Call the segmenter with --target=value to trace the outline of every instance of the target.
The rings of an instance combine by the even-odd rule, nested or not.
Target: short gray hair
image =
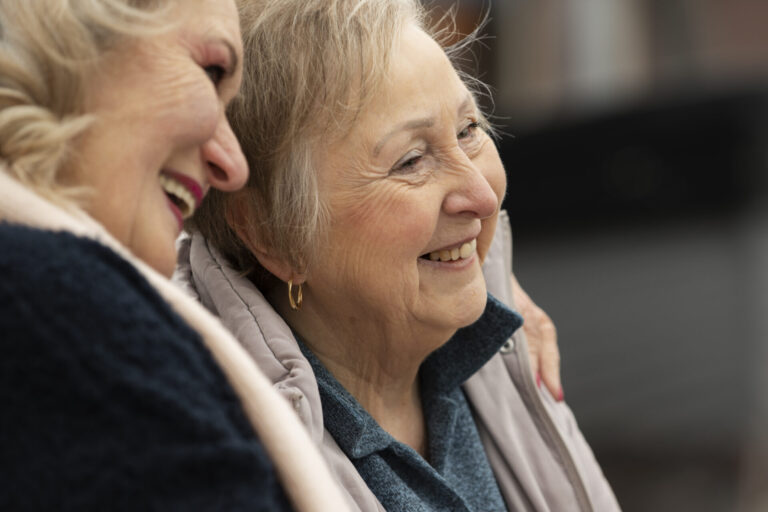
[[[228,117],[250,167],[250,175],[246,186],[234,194],[211,190],[191,222],[191,228],[199,230],[242,273],[257,272],[253,277],[261,287],[275,281],[260,265],[244,241],[239,238],[234,225],[298,271],[303,271],[311,263],[318,236],[322,235],[327,217],[318,190],[315,168],[315,142],[319,136],[338,140],[351,128],[357,115],[383,82],[393,47],[406,25],[414,24],[435,36],[435,32],[425,27],[426,13],[419,0],[240,0],[239,5],[245,60],[243,83],[240,93],[229,105]],[[237,219],[232,208],[236,203],[239,207]],[[465,47],[473,35],[459,44]],[[443,29],[441,35],[451,36]]]

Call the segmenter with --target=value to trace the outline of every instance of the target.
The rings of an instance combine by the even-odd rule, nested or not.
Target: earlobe
[[[285,283],[292,279],[294,284],[302,284],[305,280],[305,276],[294,271],[289,262],[280,257],[276,257],[271,249],[261,241],[258,233],[252,228],[250,223],[244,221],[251,213],[244,201],[243,194],[235,194],[227,203],[224,209],[226,222],[235,232],[238,237],[259,262],[259,264],[276,277]]]
[[[287,283],[290,279],[295,284],[302,284],[304,281],[304,277],[297,274],[291,267],[289,263],[278,257],[276,257],[269,251],[258,248],[254,248],[249,245],[249,248],[262,266],[268,271],[282,281]]]

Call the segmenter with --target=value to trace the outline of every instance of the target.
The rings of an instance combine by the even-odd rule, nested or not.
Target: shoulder
[[[32,339],[54,339],[77,344],[89,342],[97,335],[102,341],[124,340],[133,337],[140,338],[150,332],[156,335],[158,330],[186,330],[188,335],[193,333],[131,264],[107,247],[94,240],[84,238],[65,232],[54,232],[7,224],[0,224],[0,302],[0,323],[6,331]]]
[[[102,306],[95,309],[103,311],[116,301],[134,298],[138,295],[149,295],[151,288],[132,266],[107,247],[93,240],[78,237],[66,232],[52,232],[9,224],[0,224],[0,246],[4,248],[0,253],[0,294],[6,298],[12,294],[16,303],[33,303],[38,314],[48,317],[52,316],[55,310],[62,319],[78,311],[87,311],[93,315],[94,305]]]
[[[102,278],[108,278],[112,285],[118,276],[120,280],[132,285],[145,281],[132,265],[106,246],[93,239],[80,237],[68,232],[43,230],[19,225],[0,222],[0,246],[4,247],[0,255],[0,272],[14,284],[19,286],[31,279],[35,285],[50,283],[47,287],[58,286],[88,287],[97,290],[107,291],[107,287],[96,280],[83,281],[79,278],[84,274],[94,274]]]
[[[164,301],[130,263],[100,243],[68,234],[0,224],[0,404],[0,435],[6,448],[0,462],[0,471],[12,480],[0,492],[0,508],[27,510],[63,506],[72,510],[165,508],[234,510],[252,503],[257,510],[283,509],[283,498],[271,464],[251,428],[232,389],[198,336]]]
[[[0,241],[4,249],[0,256],[0,264],[5,265],[11,263],[21,264],[37,262],[42,264],[65,260],[76,265],[84,255],[94,260],[102,258],[111,254],[118,258],[116,254],[105,246],[91,239],[79,237],[68,232],[44,230],[12,223],[0,222]],[[51,254],[51,250],[58,251]]]
[[[50,232],[17,226],[0,225],[0,330],[4,335],[0,343],[0,367],[30,364],[50,367],[48,373],[36,376],[39,381],[53,374],[60,378],[83,379],[82,366],[90,366],[88,376],[108,382],[124,379],[151,384],[157,389],[178,385],[180,380],[189,380],[190,390],[201,386],[199,375],[211,375],[208,385],[221,376],[199,337],[170,307],[132,265],[107,247],[89,239],[80,238],[68,233]]]

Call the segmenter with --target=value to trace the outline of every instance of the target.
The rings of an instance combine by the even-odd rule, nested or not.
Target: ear
[[[265,269],[282,281],[286,282],[292,279],[294,284],[302,284],[305,280],[305,276],[294,271],[289,262],[279,257],[275,256],[271,248],[262,243],[258,234],[247,221],[254,213],[247,203],[249,199],[246,194],[235,193],[226,203],[225,209],[225,219],[227,223],[235,232],[238,237],[251,252]]]

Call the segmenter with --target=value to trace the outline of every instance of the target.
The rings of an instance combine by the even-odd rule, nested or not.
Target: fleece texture
[[[0,510],[291,510],[271,464],[229,383],[195,332],[177,315],[132,265],[100,243],[63,232],[52,232],[0,222],[0,490]]]

